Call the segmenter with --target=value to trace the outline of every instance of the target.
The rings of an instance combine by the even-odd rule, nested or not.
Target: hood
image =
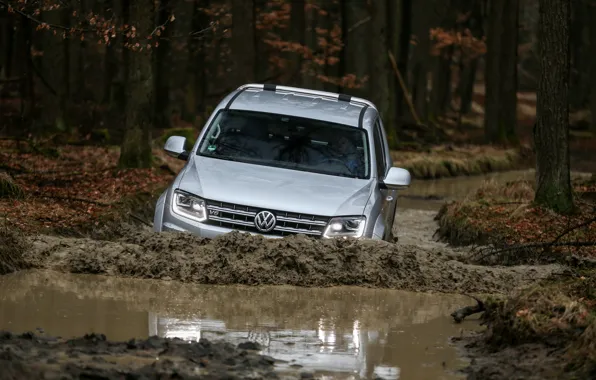
[[[356,179],[243,163],[198,156],[194,156],[188,164],[179,184],[179,188],[207,199],[267,209],[324,216],[345,215],[361,215],[369,198],[373,181],[362,179]]]

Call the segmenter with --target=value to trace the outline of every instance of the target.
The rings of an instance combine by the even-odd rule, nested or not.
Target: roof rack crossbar
[[[253,89],[271,91],[284,91],[297,93],[301,94],[318,96],[335,99],[341,101],[345,101],[365,105],[376,110],[376,106],[371,102],[365,99],[351,96],[346,94],[340,94],[317,90],[312,90],[288,86],[269,84],[256,84],[252,83],[240,86],[237,90]]]

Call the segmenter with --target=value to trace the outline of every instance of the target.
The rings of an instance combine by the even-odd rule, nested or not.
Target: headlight
[[[196,221],[201,222],[205,221],[207,218],[206,206],[205,201],[199,198],[183,192],[175,191],[173,196],[172,207],[173,212],[179,215]]]
[[[362,216],[358,216],[356,217],[340,217],[332,218],[327,226],[323,235],[325,238],[340,237],[352,237],[359,238],[363,235],[366,222],[366,218]]]

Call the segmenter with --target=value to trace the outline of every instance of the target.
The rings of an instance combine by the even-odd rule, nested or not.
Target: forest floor
[[[596,370],[596,350],[594,344],[596,323],[596,176],[575,180],[573,184],[577,209],[573,215],[561,216],[532,204],[534,189],[532,183],[521,181],[500,185],[489,183],[465,199],[445,205],[436,217],[439,223],[439,236],[454,245],[479,245],[467,254],[464,262],[481,266],[500,267],[560,263],[569,269],[564,275],[557,275],[517,288],[505,297],[490,298],[484,302],[485,312],[482,318],[487,327],[485,332],[456,339],[474,360],[467,371],[471,379],[548,379],[593,377]]]

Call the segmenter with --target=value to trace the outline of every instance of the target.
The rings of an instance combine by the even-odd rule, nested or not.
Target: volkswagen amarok
[[[154,216],[154,231],[184,231],[209,238],[235,230],[272,237],[302,234],[317,238],[351,237],[393,240],[392,230],[397,204],[397,191],[410,186],[410,172],[393,165],[382,120],[374,104],[364,99],[341,94],[270,84],[248,84],[240,87],[225,97],[210,116],[192,148],[186,151],[186,138],[178,136],[170,136],[163,147],[168,154],[186,161],[185,166],[158,199]]]

